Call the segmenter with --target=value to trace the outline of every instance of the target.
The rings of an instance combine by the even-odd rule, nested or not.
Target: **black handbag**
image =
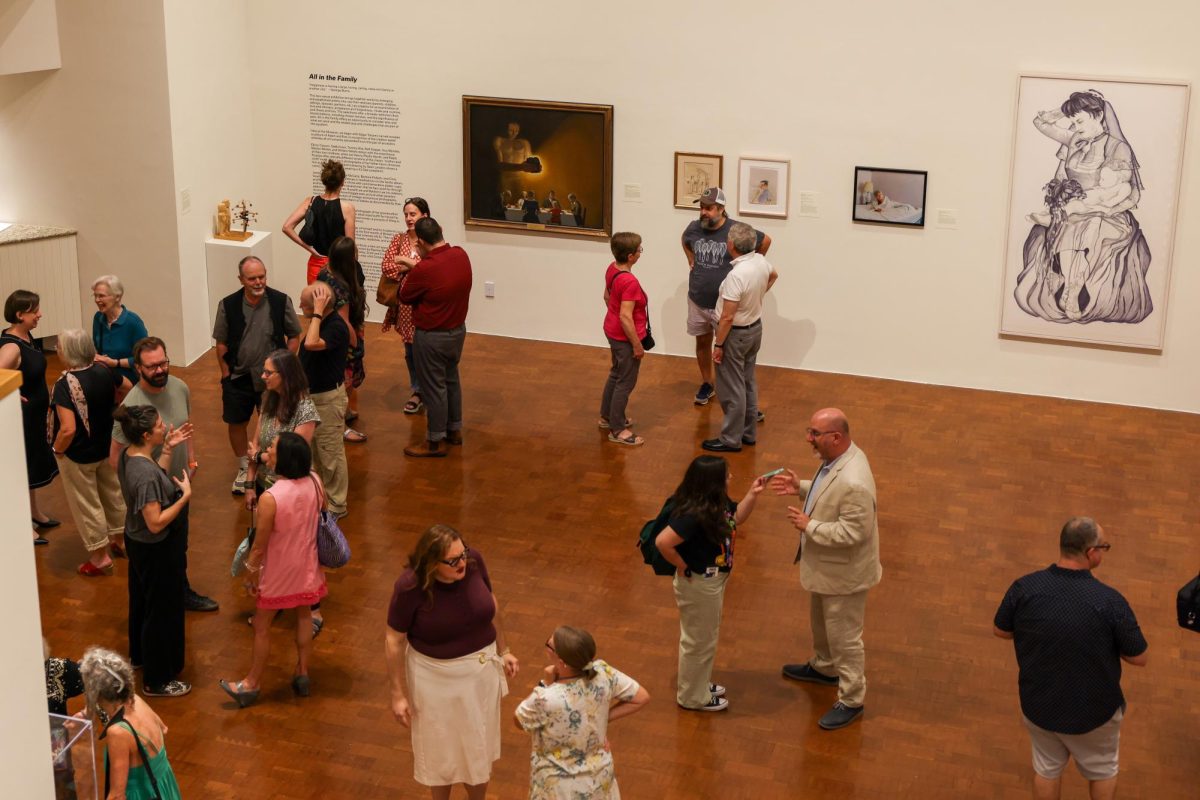
[[[310,246],[314,246],[316,239],[316,216],[313,207],[316,196],[311,199],[305,214],[304,221],[304,226],[298,233],[299,238],[306,244]]]
[[[1179,626],[1194,632],[1200,632],[1200,576],[1199,574],[1180,589],[1177,595],[1177,617]]]

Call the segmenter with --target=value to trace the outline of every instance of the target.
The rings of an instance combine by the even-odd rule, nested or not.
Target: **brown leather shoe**
[[[463,442],[462,430],[447,431],[445,440],[447,444],[461,446]]]
[[[403,452],[407,456],[419,458],[440,457],[445,457],[448,453],[440,441],[435,442],[426,440],[419,445],[404,448]]]

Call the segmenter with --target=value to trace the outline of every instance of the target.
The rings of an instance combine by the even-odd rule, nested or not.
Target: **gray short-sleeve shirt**
[[[256,306],[250,304],[242,293],[242,310],[245,326],[234,366],[231,370],[232,376],[250,375],[256,391],[261,392],[266,388],[260,375],[266,358],[276,348],[269,304],[265,296]],[[286,339],[299,336],[302,330],[290,297],[285,302],[283,326]],[[222,343],[228,341],[228,323],[223,302],[218,304],[217,314],[212,335],[215,341]]]
[[[157,502],[163,508],[169,507],[179,500],[183,491],[174,484],[156,462],[140,456],[130,457],[124,453],[120,473],[122,492],[126,507],[125,535],[135,541],[153,543],[161,541],[165,531],[161,531],[157,534],[152,533],[146,524],[142,511],[148,503]]]
[[[694,263],[689,275],[688,297],[698,306],[707,309],[716,309],[721,284],[732,268],[732,258],[728,252],[727,243],[730,228],[737,220],[726,217],[724,224],[715,230],[706,229],[699,219],[692,221],[684,231],[682,239],[694,255]],[[756,249],[762,245],[764,233],[756,229]]]
[[[190,420],[190,390],[182,380],[170,375],[166,385],[161,392],[153,393],[147,391],[143,381],[139,381],[121,403],[122,406],[149,405],[153,406],[166,426],[178,428]],[[179,477],[188,469],[189,448],[186,442],[172,450],[169,475]],[[113,422],[113,439],[121,445],[128,446],[129,442],[124,436],[119,423]],[[156,460],[161,453],[161,446],[154,450],[153,456]]]

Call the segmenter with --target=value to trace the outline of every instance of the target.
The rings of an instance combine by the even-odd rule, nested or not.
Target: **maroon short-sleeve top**
[[[415,573],[407,568],[396,581],[388,612],[388,626],[398,632],[404,633],[415,650],[431,658],[450,659],[468,655],[496,641],[496,632],[493,622],[496,611],[490,580],[485,563],[478,551],[469,548],[466,574],[462,579],[449,584],[434,580],[432,586],[432,604],[418,584]]]

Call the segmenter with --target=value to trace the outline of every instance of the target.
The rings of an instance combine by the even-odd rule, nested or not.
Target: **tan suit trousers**
[[[335,389],[310,395],[320,418],[320,423],[316,428],[312,443],[314,468],[323,482],[328,498],[329,510],[339,515],[347,511],[348,471],[344,443],[344,424],[348,401],[344,385]]]
[[[861,707],[864,703],[866,689],[865,666],[865,650],[862,638],[867,594],[866,590],[848,595],[828,595],[811,593],[810,614],[815,656],[808,663],[821,674],[838,676],[838,700],[849,707]]]
[[[89,552],[106,547],[110,538],[120,537],[124,530],[126,509],[116,473],[106,459],[95,463],[79,464],[65,457],[57,460],[71,514],[85,546]]]

